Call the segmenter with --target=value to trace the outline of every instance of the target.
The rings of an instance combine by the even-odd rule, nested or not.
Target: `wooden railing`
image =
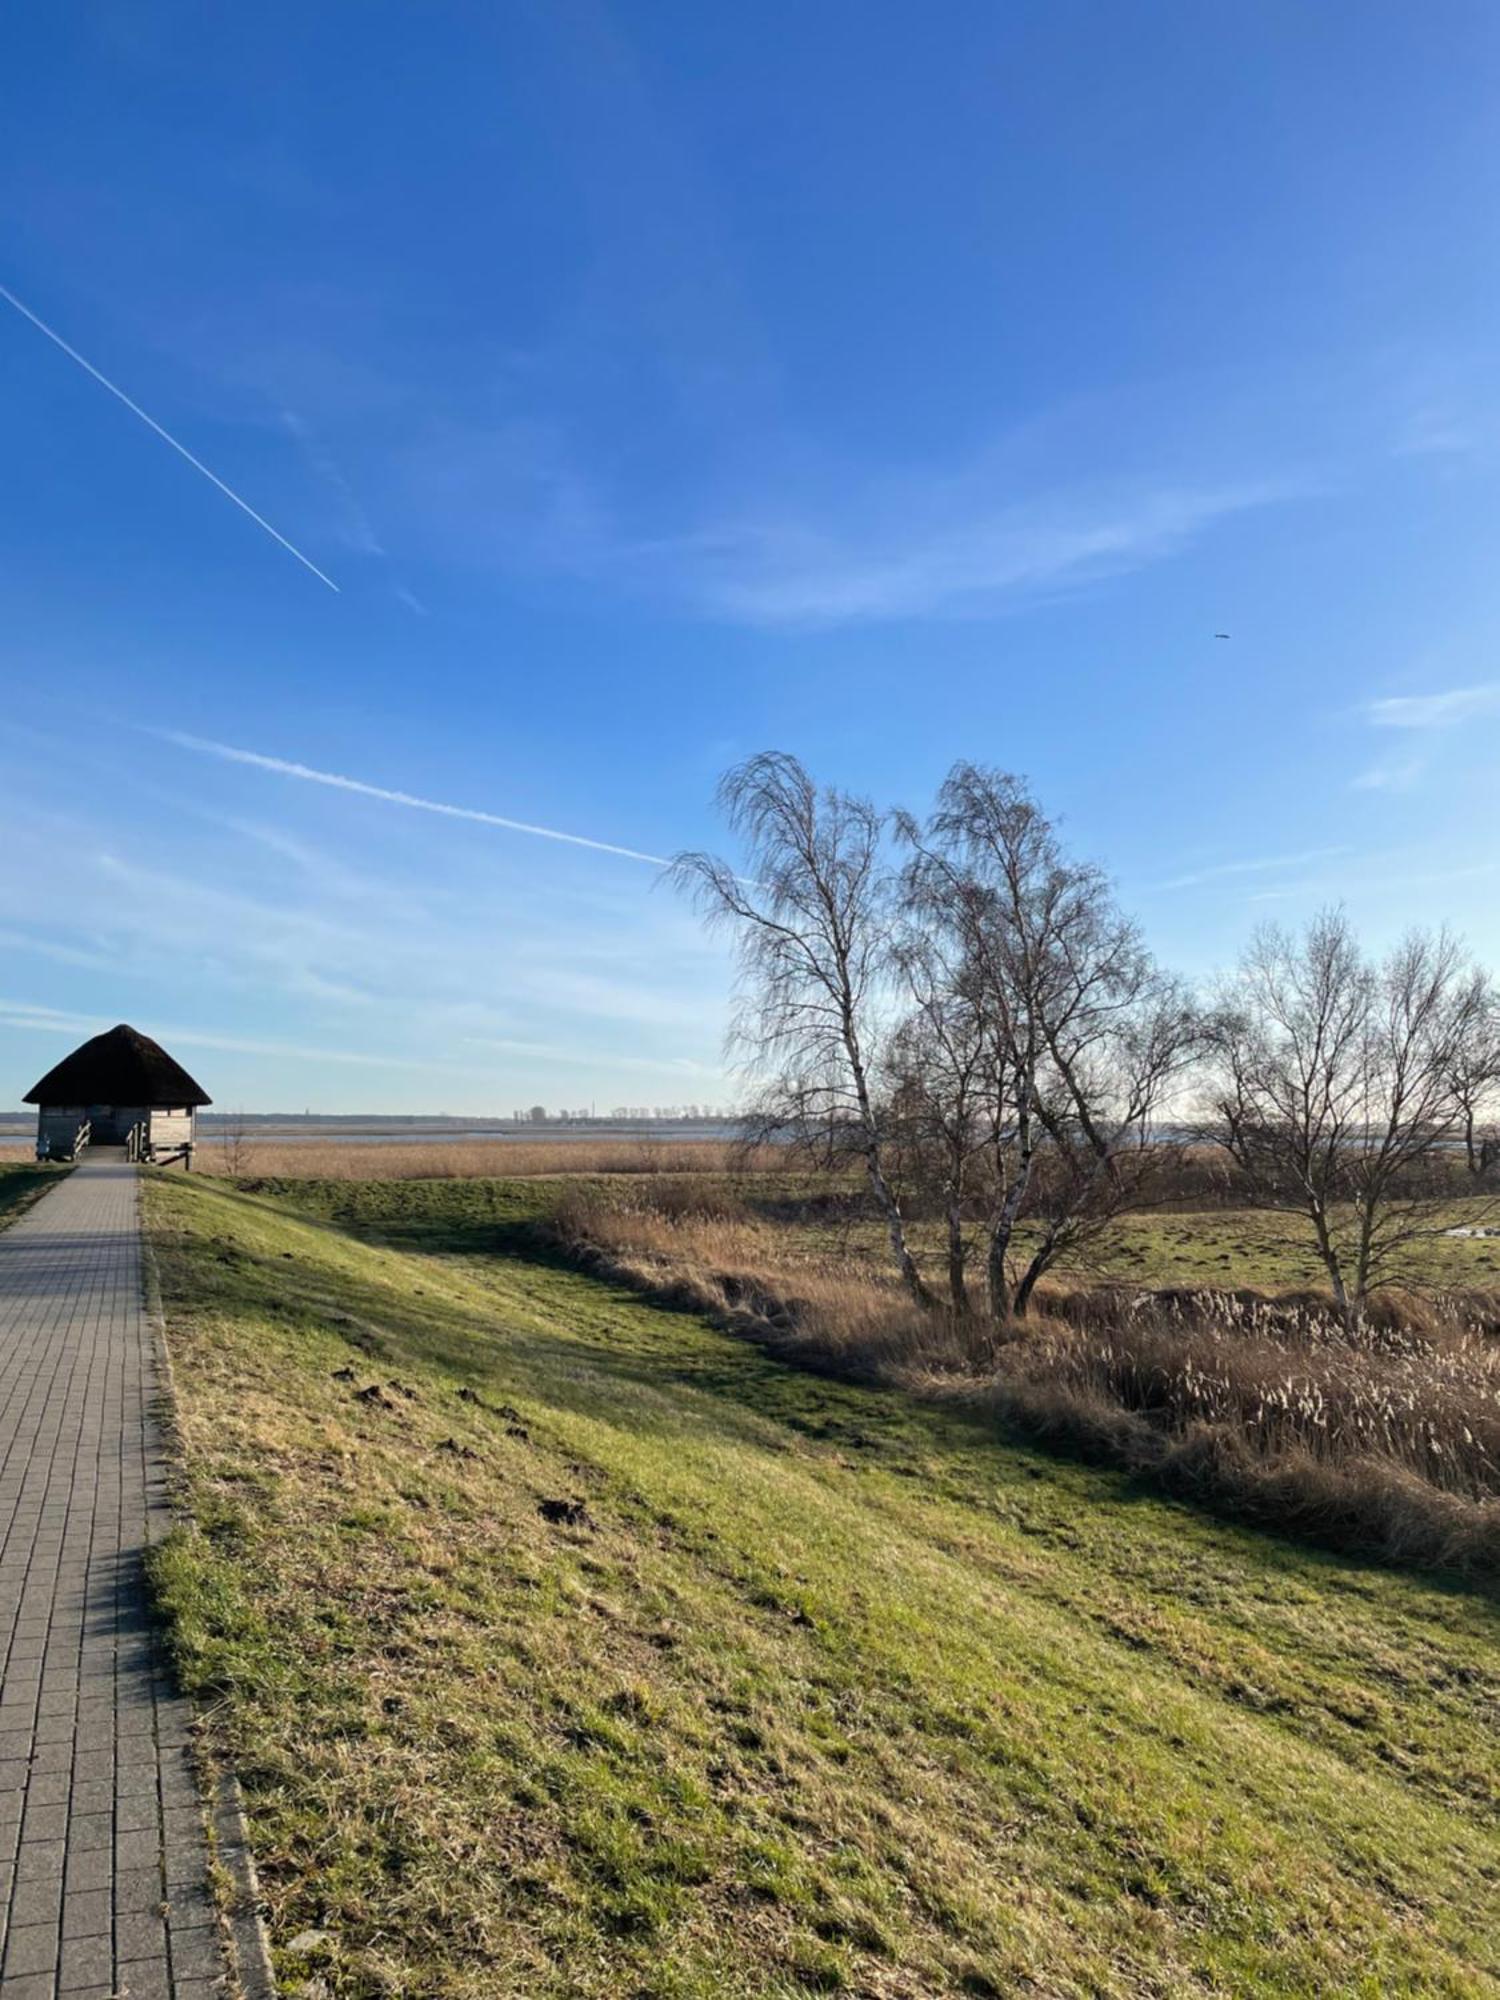
[[[138,1121],[127,1134],[125,1148],[128,1160],[138,1162],[147,1157],[149,1152],[149,1128],[146,1121]]]
[[[39,1161],[64,1158],[76,1161],[87,1149],[91,1141],[91,1121],[85,1119],[76,1129],[69,1150],[57,1150],[50,1136],[38,1139],[36,1156]]]

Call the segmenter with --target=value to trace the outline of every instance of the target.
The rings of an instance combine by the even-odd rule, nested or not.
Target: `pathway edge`
[[[250,1845],[242,1795],[236,1775],[211,1747],[203,1706],[194,1698],[193,1707],[198,1723],[199,1770],[208,1792],[205,1804],[214,1860],[229,1880],[229,1906],[223,1913],[227,1925],[232,1971],[238,1985],[240,2000],[276,2000],[277,1990],[263,1914],[263,1901]],[[185,1479],[177,1387],[167,1334],[159,1270],[145,1221],[143,1177],[137,1168],[136,1192],[145,1312],[152,1336],[164,1456],[172,1469],[171,1512],[174,1524],[193,1525],[181,1502]]]

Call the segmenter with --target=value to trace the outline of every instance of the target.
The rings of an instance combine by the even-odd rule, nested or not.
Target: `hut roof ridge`
[[[203,1106],[212,1101],[197,1083],[158,1043],[125,1022],[83,1043],[53,1068],[25,1095],[24,1103],[40,1105],[107,1104],[148,1107]]]

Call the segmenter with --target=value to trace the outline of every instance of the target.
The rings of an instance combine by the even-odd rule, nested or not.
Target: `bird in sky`
[[[1216,632],[1214,636],[1216,640],[1227,640],[1230,635],[1226,632]]]

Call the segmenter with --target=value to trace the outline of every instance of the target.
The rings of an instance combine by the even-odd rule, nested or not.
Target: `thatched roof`
[[[188,1073],[155,1042],[129,1025],[122,1023],[84,1043],[44,1076],[25,1096],[25,1103],[41,1105],[111,1105],[145,1107],[205,1106],[212,1101]]]

